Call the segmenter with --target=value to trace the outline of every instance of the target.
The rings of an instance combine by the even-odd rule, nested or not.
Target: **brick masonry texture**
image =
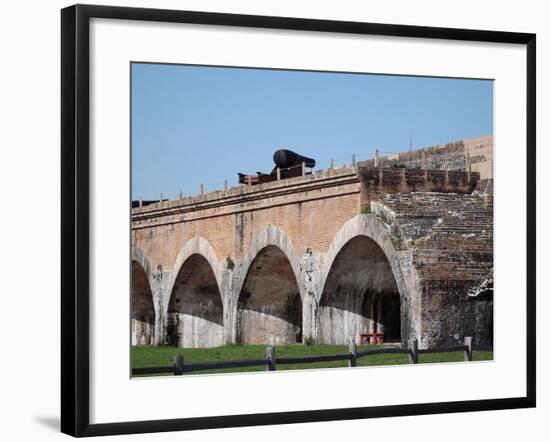
[[[405,342],[416,337],[421,348],[454,345],[473,335],[475,344],[492,344],[492,292],[478,289],[492,282],[492,196],[485,192],[492,160],[492,136],[430,148],[432,153],[408,152],[407,168],[391,168],[381,158],[377,168],[370,162],[320,171],[310,175],[152,204],[132,209],[132,301],[133,345],[170,343],[184,347],[205,347],[231,343],[281,344],[307,341],[335,343],[357,340],[362,332],[383,331],[388,337]],[[418,157],[426,168],[417,168]],[[461,169],[469,161],[471,170]]]
[[[404,165],[408,168],[413,168],[435,170],[451,170],[466,171],[469,161],[472,172],[479,172],[481,180],[489,179],[493,179],[493,136],[486,136],[476,138],[416,149],[411,152],[406,152],[380,157],[378,161],[380,166],[387,168],[392,160]],[[374,167],[374,159],[359,163],[367,167]]]

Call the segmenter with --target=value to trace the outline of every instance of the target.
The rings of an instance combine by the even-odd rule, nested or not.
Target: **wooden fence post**
[[[357,344],[354,342],[350,342],[348,345],[348,351],[350,355],[350,358],[348,362],[348,366],[351,367],[356,367],[357,365]]]
[[[466,347],[467,345],[468,349],[464,351],[464,361],[472,361],[472,344],[473,338],[471,337],[465,337],[465,345]]]
[[[174,375],[182,375],[184,372],[184,360],[183,355],[179,355],[175,356],[173,361]]]
[[[266,363],[267,369],[267,371],[274,371],[276,370],[275,359],[275,348],[272,346],[268,346],[266,349],[267,365]]]
[[[418,341],[417,339],[413,339],[409,341],[409,363],[413,364],[417,364],[418,362]]]

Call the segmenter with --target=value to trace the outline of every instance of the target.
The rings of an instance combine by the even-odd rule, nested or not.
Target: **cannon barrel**
[[[292,151],[285,149],[280,149],[275,152],[273,156],[273,160],[277,167],[282,169],[299,166],[303,163],[305,163],[306,167],[315,167],[316,163],[314,159],[306,157]]]

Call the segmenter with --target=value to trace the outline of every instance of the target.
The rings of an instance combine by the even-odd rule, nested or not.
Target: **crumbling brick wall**
[[[484,194],[402,193],[390,195],[373,204],[373,211],[388,220],[392,227],[396,243],[411,251],[411,262],[417,273],[421,286],[422,319],[421,346],[449,346],[460,344],[466,336],[473,336],[475,345],[492,345],[493,310],[492,290],[485,290],[482,294],[476,290],[486,279],[492,279],[493,259],[493,196]]]
[[[493,179],[493,135],[474,138],[449,143],[415,149],[411,151],[386,155],[381,155],[377,161],[379,166],[387,168],[392,162],[412,169],[442,170],[461,171],[467,171],[469,163],[472,172],[479,172],[481,180]],[[366,167],[372,168],[375,167],[375,159],[360,163]]]

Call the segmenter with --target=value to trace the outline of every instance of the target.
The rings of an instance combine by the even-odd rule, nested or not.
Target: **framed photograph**
[[[77,5],[61,10],[62,96],[62,431],[74,437],[518,408],[535,407],[535,34],[184,11]]]

